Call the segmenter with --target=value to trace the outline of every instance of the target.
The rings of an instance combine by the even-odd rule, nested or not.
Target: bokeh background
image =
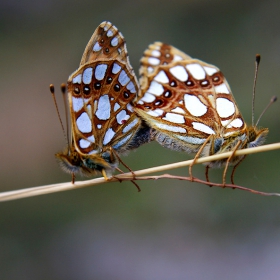
[[[163,180],[140,182],[142,192],[138,193],[131,183],[115,183],[1,203],[0,208],[0,280],[27,279],[84,279],[129,279],[133,280],[152,279],[280,279],[280,198],[259,196],[237,190],[211,188],[197,184],[185,182]],[[225,74],[245,119],[251,124],[251,103],[255,54],[260,53],[262,57],[257,88],[256,119],[273,94],[279,96],[280,80],[280,4],[278,0],[256,1],[187,0],[159,1],[153,0],[135,1],[58,0],[32,1],[0,0],[0,97],[0,145],[1,149],[0,170],[0,191],[5,191],[68,181],[71,177],[61,171],[53,155],[66,145],[48,87],[51,82],[58,88],[78,66],[83,50],[96,27],[105,19],[114,23],[125,36],[132,65],[137,73],[142,54],[148,45],[157,40],[172,44],[192,56],[218,66]],[[265,191],[280,192],[279,175],[279,151],[250,155],[237,170],[235,180],[239,185]],[[190,155],[173,152],[160,147],[157,143],[150,143],[129,154],[124,160],[134,170],[190,159]],[[276,102],[262,118],[260,125],[271,128],[267,143],[280,141],[280,104]],[[211,180],[221,182],[222,170],[215,170],[211,172]],[[204,178],[204,166],[195,166],[194,175]],[[187,169],[172,171],[172,174],[187,175]],[[59,105],[63,113],[62,103],[59,96]]]

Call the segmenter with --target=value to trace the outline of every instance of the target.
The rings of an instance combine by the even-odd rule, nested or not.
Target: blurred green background
[[[84,279],[129,279],[134,280],[153,279],[280,279],[280,198],[259,196],[236,190],[212,188],[197,184],[185,182],[163,180],[140,182],[142,192],[138,193],[131,183],[115,183],[7,202],[0,204],[0,279],[42,279]],[[1,191],[5,191],[61,182],[70,181],[70,177],[61,171],[54,157],[54,153],[61,151],[65,143],[48,87],[51,82],[58,88],[77,67],[87,42],[97,26],[106,19],[114,23],[125,36],[132,65],[137,73],[142,54],[148,45],[157,40],[171,44],[194,57],[218,66],[226,76],[246,122],[251,123],[251,103],[255,54],[260,53],[262,57],[257,88],[256,119],[273,94],[279,96],[280,80],[280,2],[276,0],[260,1],[183,0],[163,1],[131,1],[61,0],[31,1],[1,0],[0,4],[1,76],[0,128],[1,150]],[[237,170],[235,179],[238,184],[260,190],[280,192],[279,175],[279,151],[250,155]],[[177,153],[160,147],[156,142],[140,148],[123,159],[134,170],[190,159],[190,155]],[[260,125],[271,128],[267,143],[280,141],[279,127],[280,123],[279,109],[280,103],[275,103],[262,119]],[[210,174],[212,180],[221,182],[222,170],[212,170]],[[204,166],[195,166],[194,175],[204,178]],[[171,172],[175,174],[187,175],[187,168]],[[62,103],[59,97],[59,105],[63,113]]]

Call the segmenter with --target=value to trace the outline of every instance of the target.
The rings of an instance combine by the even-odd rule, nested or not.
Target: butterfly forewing
[[[104,150],[107,146],[119,149],[130,141],[140,124],[140,120],[135,114],[130,103],[136,98],[137,84],[134,76],[126,69],[126,65],[117,60],[111,60],[107,61],[96,61],[81,67],[78,71],[71,75],[68,83],[69,99],[71,109],[73,137],[78,151],[85,154],[94,154],[100,152],[100,147]]]

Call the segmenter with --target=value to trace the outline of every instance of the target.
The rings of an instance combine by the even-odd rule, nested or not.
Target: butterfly
[[[72,175],[72,181],[74,184],[75,174],[89,175],[101,172],[107,181],[112,175],[113,171],[117,168],[119,161],[119,155],[150,141],[150,128],[144,125],[141,120],[135,113],[133,109],[132,102],[137,99],[139,88],[138,81],[130,64],[125,41],[123,36],[114,25],[107,21],[105,21],[98,26],[87,45],[84,52],[78,69],[70,75],[67,85],[69,108],[70,106],[71,128],[71,139],[66,150],[55,155],[59,161],[63,169]]]
[[[193,58],[172,46],[158,42],[149,46],[141,60],[140,76],[140,84],[141,96],[134,105],[137,113],[155,132],[155,140],[164,147],[174,150],[197,154],[195,159],[201,156],[208,156],[250,147],[255,147],[263,144],[268,133],[268,128],[259,129],[253,125],[246,124],[238,108],[226,79],[219,69],[215,66]],[[225,170],[222,181],[225,185],[225,174],[228,164],[235,165],[231,177],[233,183],[233,174],[237,165],[241,162],[244,156],[234,156],[228,160],[223,159],[208,163],[206,169],[206,177],[208,182],[208,168],[225,166]],[[192,179],[191,168],[190,173]]]

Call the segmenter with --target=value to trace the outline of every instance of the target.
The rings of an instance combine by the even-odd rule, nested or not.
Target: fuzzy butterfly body
[[[140,78],[141,97],[136,101],[135,110],[155,131],[155,138],[162,146],[176,150],[192,153],[198,153],[202,156],[206,156],[248,147],[259,146],[264,142],[269,129],[258,129],[253,126],[247,126],[237,106],[226,79],[218,68],[214,66],[190,57],[172,46],[157,42],[147,48],[141,61]],[[209,167],[219,167],[225,164],[227,160],[219,160],[208,164]],[[237,164],[243,157],[234,157],[230,163]]]
[[[64,170],[73,174],[80,173],[87,175],[96,173],[97,171],[101,172],[106,179],[111,176],[118,163],[118,155],[149,141],[149,129],[143,126],[141,120],[134,112],[131,104],[137,97],[139,86],[133,70],[129,62],[125,42],[123,37],[116,27],[109,22],[102,22],[92,36],[83,54],[79,68],[68,78],[68,99],[70,108],[71,124],[71,134],[72,140],[67,150],[63,153],[56,154]]]

